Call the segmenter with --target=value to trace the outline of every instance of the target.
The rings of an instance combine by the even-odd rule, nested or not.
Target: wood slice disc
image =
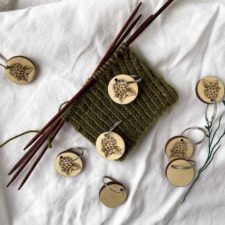
[[[192,163],[188,161],[181,159],[177,159],[172,161],[171,161],[166,168],[166,175],[169,182],[173,185],[179,187],[183,187],[189,185],[193,180],[195,175],[195,171]],[[180,167],[187,168],[185,169],[181,169]],[[178,168],[173,168],[176,167]]]
[[[111,133],[106,132],[104,133],[103,133],[97,138],[96,143],[96,148],[99,155],[103,158],[109,160],[116,160],[122,157],[125,151],[125,145],[124,141],[121,136],[114,132],[109,132]]]
[[[75,152],[70,150],[71,151],[66,151],[62,152],[56,157],[55,162],[55,169],[59,175],[61,175],[66,177],[70,177],[77,176],[83,169],[83,165],[84,167],[83,161],[79,154]]]
[[[11,81],[18,84],[27,84],[31,82],[34,78],[36,73],[36,69],[34,63],[29,59],[23,56],[16,56],[7,60],[6,64],[5,73],[6,77]]]
[[[186,137],[182,136],[176,136],[169,139],[166,144],[165,149],[166,154],[170,161],[176,159],[181,158],[179,159],[184,159],[186,160],[191,158],[193,154],[194,150],[194,146],[191,140]]]
[[[198,81],[198,82],[196,86],[196,93],[198,97],[202,102],[210,104],[210,103],[219,102],[223,100],[225,93],[225,88],[223,83],[221,80],[214,76],[208,76]]]
[[[134,78],[128,75],[122,74],[120,74],[111,79],[108,85],[108,93],[110,97],[115,103],[124,105],[127,104],[128,104],[135,100],[138,94],[138,86]],[[134,81],[134,83],[125,83],[128,81]]]
[[[111,208],[115,208],[121,205],[126,201],[127,197],[127,192],[124,186],[118,182],[112,181],[113,182],[108,182],[107,184],[102,186],[101,190],[100,188],[99,197],[100,200],[106,207]]]

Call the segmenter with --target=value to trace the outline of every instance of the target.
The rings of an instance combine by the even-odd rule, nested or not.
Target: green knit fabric
[[[97,138],[100,134],[109,130],[116,122],[121,120],[123,121],[114,131],[120,135],[125,140],[126,150],[122,159],[127,155],[155,122],[178,98],[176,91],[159,76],[152,72],[150,68],[142,61],[128,48],[121,46],[107,62],[94,74],[97,81],[79,98],[77,102],[69,107],[63,115],[63,119],[73,125],[75,129],[87,137],[94,145]],[[113,102],[108,95],[108,84],[111,79],[118,74],[136,75],[144,80],[138,83],[139,91],[137,98],[131,103],[127,105],[120,105]]]

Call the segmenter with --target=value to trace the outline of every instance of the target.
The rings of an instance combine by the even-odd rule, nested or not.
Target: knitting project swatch
[[[62,116],[64,120],[73,125],[75,129],[81,133],[94,144],[95,144],[97,137],[102,133],[107,131],[118,121],[122,120],[122,123],[114,130],[125,140],[126,149],[125,153],[121,159],[124,159],[129,152],[133,149],[138,142],[146,133],[149,129],[162,115],[171,105],[177,101],[178,96],[175,90],[161,77],[152,72],[150,68],[131,51],[132,50],[122,45],[98,71],[94,75],[96,82],[79,98],[77,102],[71,105]],[[111,79],[118,74],[136,75],[142,78],[142,82],[138,83],[139,91],[137,98],[131,103],[127,105],[123,105],[117,104],[111,100],[108,94],[108,84]]]

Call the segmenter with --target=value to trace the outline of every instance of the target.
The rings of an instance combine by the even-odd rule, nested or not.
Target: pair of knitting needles
[[[19,191],[27,180],[43,156],[49,147],[49,141],[52,142],[64,124],[64,122],[61,116],[65,111],[67,109],[79,99],[86,90],[96,82],[94,76],[92,75],[85,84],[71,99],[67,104],[63,107],[61,109],[27,144],[24,149],[29,149],[24,155],[13,167],[10,171],[9,175],[15,174],[13,176],[7,185],[8,188],[12,183],[20,174],[35,155],[41,147],[43,147],[40,153],[26,174],[21,183],[18,189]],[[95,69],[93,74],[104,64],[122,43],[127,47],[151,24],[174,0],[168,0],[156,13],[149,16],[136,30],[128,39],[128,36],[140,19],[142,14],[140,14],[134,19],[138,12],[142,2],[139,3],[135,9],[131,14],[122,28],[111,44],[103,57],[100,62]]]

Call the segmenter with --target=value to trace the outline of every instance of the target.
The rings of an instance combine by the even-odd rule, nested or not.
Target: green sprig
[[[199,179],[203,171],[205,171],[208,166],[210,165],[221,146],[220,143],[222,139],[225,135],[225,128],[223,132],[215,142],[215,138],[220,130],[222,118],[224,117],[225,112],[223,113],[222,113],[219,119],[217,127],[214,132],[213,128],[214,126],[214,121],[208,121],[206,118],[206,125],[205,127],[207,131],[208,145],[208,155],[206,160],[202,167],[199,169],[197,175],[185,194],[182,202],[184,202],[194,186]],[[225,99],[223,102],[225,106]]]

